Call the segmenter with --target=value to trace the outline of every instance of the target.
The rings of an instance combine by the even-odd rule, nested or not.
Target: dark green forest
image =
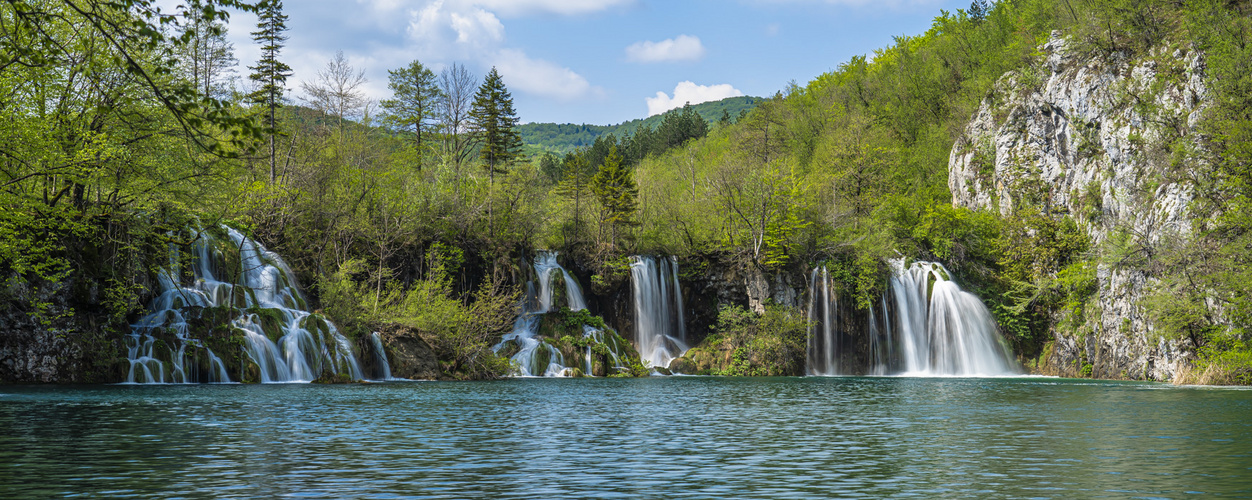
[[[744,98],[705,104],[611,127],[540,124],[520,125],[504,83],[455,65],[436,75],[418,61],[390,72],[393,98],[371,113],[346,61],[339,57],[299,93],[283,90],[281,1],[191,0],[187,9],[161,11],[150,1],[3,0],[0,4],[0,266],[6,307],[47,323],[92,307],[108,313],[97,330],[64,333],[103,341],[124,334],[152,294],[153,275],[188,224],[227,224],[253,237],[287,260],[316,303],[352,337],[394,323],[420,330],[456,378],[494,376],[507,366],[489,351],[509,326],[518,295],[517,261],[537,249],[554,249],[590,270],[593,288],[623,281],[629,254],[673,255],[691,269],[716,259],[767,270],[827,264],[862,310],[884,291],[888,257],[940,260],[987,303],[1019,358],[1030,364],[1094,302],[1098,266],[1128,266],[1149,271],[1156,291],[1141,305],[1166,339],[1187,339],[1206,382],[1252,382],[1252,2],[1218,0],[976,0],[968,9],[938,13],[929,30],[849,61],[766,99]],[[1096,246],[1083,233],[1084,218],[1025,203],[1007,215],[953,207],[948,184],[949,153],[981,102],[996,98],[1009,71],[1024,86],[1054,29],[1093,59],[1136,60],[1190,46],[1205,53],[1209,105],[1198,124],[1180,124],[1160,145],[1172,178],[1186,178],[1194,188],[1193,224],[1187,237],[1153,245],[1130,231]],[[716,340],[751,353],[741,374],[766,374],[795,346],[798,312],[778,309],[764,315],[730,310]],[[273,59],[246,62],[250,93],[224,81],[220,68],[233,59],[222,37],[226,15],[239,10],[266,13],[255,37]],[[551,152],[525,156],[523,142]]]
[[[634,119],[615,125],[562,124],[550,123],[528,123],[517,126],[525,145],[533,147],[540,152],[549,152],[563,154],[578,149],[592,146],[598,137],[610,135],[620,138],[635,134],[641,128],[656,129],[661,125],[666,115],[684,112],[681,108],[643,119]],[[742,96],[691,105],[689,107],[706,122],[715,126],[732,123],[752,109],[762,99],[754,97]]]

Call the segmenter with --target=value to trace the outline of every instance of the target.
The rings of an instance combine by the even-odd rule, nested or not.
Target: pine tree
[[[480,145],[480,154],[489,173],[489,195],[492,199],[488,205],[489,232],[494,236],[494,174],[498,171],[503,173],[508,171],[504,169],[519,156],[522,145],[520,135],[515,128],[518,122],[518,118],[514,110],[511,96],[494,66],[475,95],[470,112],[470,121],[471,133],[478,138]]]
[[[258,13],[258,30],[251,33],[254,40],[261,45],[262,55],[256,66],[248,67],[254,72],[248,77],[259,85],[249,97],[254,104],[263,107],[266,113],[266,131],[269,136],[270,182],[274,182],[276,178],[275,136],[277,132],[276,112],[281,106],[287,77],[291,76],[291,67],[277,59],[287,38],[285,22],[289,18],[282,13],[282,0],[274,0],[265,4]]]
[[[381,101],[381,105],[387,113],[383,120],[394,129],[412,133],[420,156],[424,145],[423,132],[436,116],[437,104],[442,96],[435,74],[418,61],[414,60],[407,67],[389,71],[389,87],[393,93],[393,98]],[[419,161],[418,169],[422,168]]]
[[[512,97],[494,66],[475,95],[470,113],[470,121],[472,132],[477,135],[481,145],[480,154],[494,182],[494,175],[497,171],[504,172],[503,168],[519,157],[522,145],[520,134],[515,129],[519,120],[513,106]]]
[[[616,246],[619,227],[628,227],[638,225],[634,217],[638,207],[638,189],[630,169],[624,166],[616,146],[613,145],[596,175],[591,180],[591,188],[601,205],[602,209],[601,222],[610,226],[612,233],[612,245]]]

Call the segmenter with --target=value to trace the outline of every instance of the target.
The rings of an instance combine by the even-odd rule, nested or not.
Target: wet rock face
[[[1204,65],[1202,54],[1184,49],[1160,48],[1131,60],[1120,54],[1098,57],[1079,53],[1057,31],[1041,49],[1045,55],[1035,69],[1004,75],[992,96],[984,100],[949,155],[949,185],[955,206],[991,210],[1004,215],[1032,209],[1058,217],[1071,216],[1089,236],[1094,249],[1115,233],[1128,231],[1144,237],[1149,244],[1189,234],[1191,226],[1188,206],[1193,196],[1185,175],[1165,175],[1187,166],[1171,165],[1166,143],[1180,137],[1187,141],[1205,106]],[[1097,273],[1099,289],[1094,312],[1075,331],[1056,331],[1054,346],[1042,371],[1074,375],[1086,372],[1099,377],[1170,380],[1187,360],[1186,346],[1158,340],[1139,303],[1154,279],[1145,270],[1101,265]]]
[[[114,341],[108,340],[104,333],[105,312],[97,308],[71,308],[70,294],[63,291],[73,287],[73,281],[57,286],[50,286],[34,289],[24,286],[8,290],[0,306],[0,383],[102,383],[117,382],[124,379],[126,362],[120,346]],[[33,296],[46,307],[42,315],[35,315],[28,299]]]
[[[441,374],[440,364],[437,357],[427,342],[422,339],[416,330],[400,325],[387,325],[378,332],[389,360],[392,377],[420,380],[431,380],[438,379]]]

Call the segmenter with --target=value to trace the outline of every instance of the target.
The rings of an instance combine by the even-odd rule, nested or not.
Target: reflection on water
[[[877,378],[731,379],[677,377],[627,380],[514,380],[485,383],[407,383],[328,386],[0,387],[0,497],[83,495],[393,497],[721,497],[822,498],[837,496],[1179,497],[1187,493],[1252,497],[1252,391],[1045,379],[917,379]]]

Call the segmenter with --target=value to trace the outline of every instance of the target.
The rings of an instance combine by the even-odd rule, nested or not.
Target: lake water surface
[[[1252,498],[1252,390],[1038,378],[1006,379],[814,378],[743,379],[672,377],[639,379],[512,380],[476,383],[421,382],[327,386],[289,385],[28,387],[0,386],[0,497],[103,496],[217,497],[636,498],[801,498],[913,496],[918,497],[1164,498],[1221,496]]]

